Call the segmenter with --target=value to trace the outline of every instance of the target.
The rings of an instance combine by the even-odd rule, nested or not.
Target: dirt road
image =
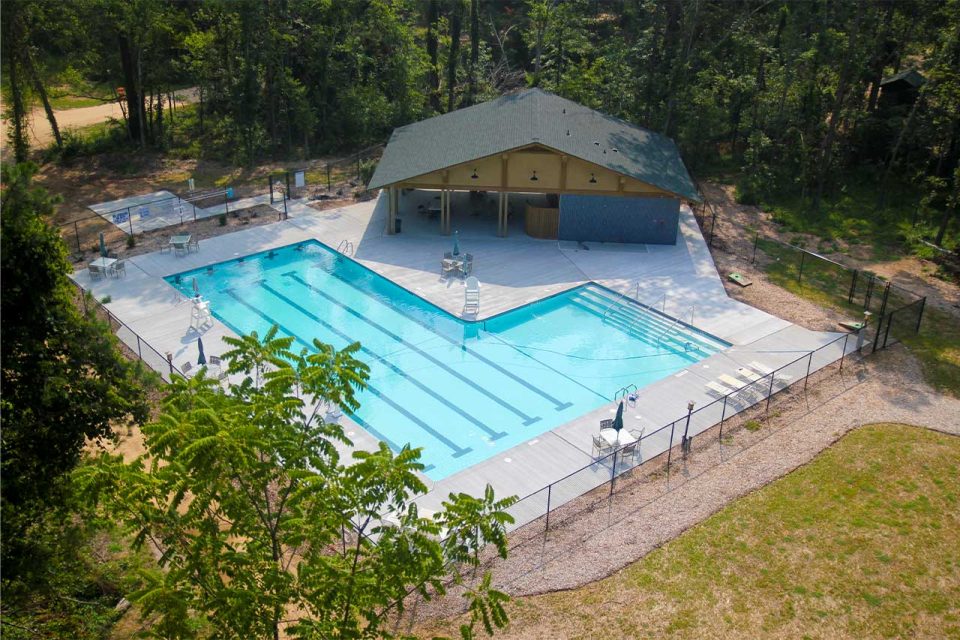
[[[110,102],[95,106],[55,111],[55,116],[61,132],[70,129],[74,129],[99,123],[112,119],[123,120],[123,114],[120,104],[116,102]],[[32,148],[42,148],[48,146],[53,140],[53,134],[43,108],[38,106],[31,111],[28,127]],[[191,103],[197,100],[197,92],[194,87],[176,92],[178,102]],[[5,153],[8,145],[7,138],[8,122],[3,118],[2,125],[2,131]]]

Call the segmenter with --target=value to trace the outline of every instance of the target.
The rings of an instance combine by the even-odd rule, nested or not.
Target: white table
[[[600,437],[610,445],[614,447],[622,446],[636,442],[638,440],[633,436],[624,428],[618,431],[612,428],[600,429]]]
[[[97,267],[101,269],[106,270],[116,262],[117,258],[101,257],[89,263],[91,267],[92,266]]]

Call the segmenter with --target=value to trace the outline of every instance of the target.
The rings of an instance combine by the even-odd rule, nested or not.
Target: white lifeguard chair
[[[208,326],[212,326],[213,322],[209,302],[203,299],[198,295],[192,299],[191,316],[190,327],[199,331],[199,330]]]

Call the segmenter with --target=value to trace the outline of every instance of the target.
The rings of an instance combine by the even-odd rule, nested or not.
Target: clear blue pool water
[[[421,448],[427,476],[437,481],[610,402],[617,390],[631,383],[640,388],[686,367],[729,345],[640,306],[620,299],[612,292],[591,283],[479,322],[464,322],[317,241],[310,241],[168,277],[166,281],[186,295],[192,295],[194,278],[216,317],[236,333],[264,332],[276,323],[283,334],[295,337],[294,349],[309,348],[314,338],[341,348],[356,340],[363,346],[359,355],[371,368],[368,387],[360,394],[361,408],[350,416],[373,435],[397,450],[407,443]]]

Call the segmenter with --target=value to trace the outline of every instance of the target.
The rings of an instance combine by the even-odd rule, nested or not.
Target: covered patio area
[[[503,237],[520,234],[531,235],[526,230],[527,207],[550,208],[547,194],[529,193],[504,193],[480,191],[467,191],[416,189],[404,189],[399,193],[394,221],[394,232],[400,229],[402,234],[425,235],[450,235],[454,230],[464,237]],[[443,209],[445,201],[447,205],[446,214]]]
[[[421,216],[443,235],[493,222],[494,235],[504,237],[517,230],[539,239],[674,245],[677,241],[681,200],[696,201],[700,199],[675,145],[667,138],[538,89],[532,89],[395,129],[368,187],[382,190],[387,202],[386,235],[420,228]]]

